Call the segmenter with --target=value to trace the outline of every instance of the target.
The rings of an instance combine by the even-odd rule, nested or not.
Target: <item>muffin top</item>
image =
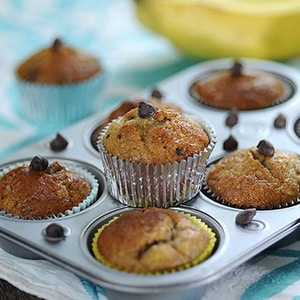
[[[51,47],[48,47],[41,50],[34,54],[19,65],[16,70],[18,78],[25,81],[44,84],[62,84],[77,83],[86,80],[100,72],[102,72],[102,68],[97,58],[91,55],[67,46],[59,39],[55,39]]]
[[[138,107],[140,102],[148,102],[155,106],[174,109],[178,111],[182,111],[181,108],[170,102],[164,101],[163,99],[155,97],[149,97],[151,98],[143,99],[144,98],[132,99],[126,100],[120,104],[117,108],[112,111],[111,111],[106,120],[102,123],[97,128],[93,133],[92,138],[92,143],[95,148],[97,148],[97,145],[96,147],[98,137],[105,126],[115,119],[123,115],[132,109]]]
[[[135,209],[127,211],[103,229],[98,238],[97,245],[99,251],[106,261],[110,263],[113,267],[130,272],[144,273],[171,270],[179,267],[191,262],[195,259],[209,247],[212,252],[213,246],[210,245],[212,238],[208,231],[195,224],[188,218],[182,214],[173,210],[156,208],[148,208],[146,209]]]
[[[35,156],[29,165],[24,165],[16,167],[3,175],[0,179],[0,209],[6,213],[25,218],[41,218],[50,217],[56,214],[63,213],[67,210],[77,205],[87,197],[91,191],[91,187],[87,180],[79,174],[72,170],[68,169],[56,161],[48,165],[48,161],[40,156]]]
[[[271,73],[257,70],[244,70],[240,63],[235,63],[231,69],[222,70],[214,72],[207,76],[195,82],[192,86],[192,93],[199,101],[218,108],[229,109],[247,110],[264,108],[272,105],[284,98],[287,93],[285,85],[281,79]]]
[[[209,137],[200,124],[186,118],[177,111],[170,109],[155,107],[148,103],[141,102],[138,107],[131,110],[121,117],[113,121],[109,126],[103,137],[102,141],[105,149],[108,153],[122,159],[149,164],[178,162],[192,156],[205,149],[209,143]]]
[[[214,194],[232,206],[242,207],[271,208],[284,205],[296,199],[300,196],[300,160],[298,155],[290,152],[272,148],[273,146],[267,141],[261,140],[257,147],[253,147],[245,149],[237,150],[220,159],[217,163],[208,168],[207,179],[207,185]]]

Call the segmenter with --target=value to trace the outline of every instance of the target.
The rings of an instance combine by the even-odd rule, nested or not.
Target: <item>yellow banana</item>
[[[300,55],[300,39],[298,31],[300,31],[300,0],[135,0],[137,16],[142,24],[153,31],[166,37],[183,52],[191,56],[200,58],[235,57],[252,57],[268,59],[286,59]]]

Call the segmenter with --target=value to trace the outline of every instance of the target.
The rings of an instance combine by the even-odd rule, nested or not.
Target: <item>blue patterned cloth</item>
[[[84,0],[64,0],[2,0],[0,7],[0,41],[1,45],[0,92],[0,160],[17,150],[52,133],[47,126],[37,128],[25,122],[17,112],[18,102],[14,73],[17,64],[39,49],[48,45],[57,37],[74,47],[91,52],[99,57],[109,74],[109,81],[95,111],[104,110],[134,94],[138,93],[180,70],[192,65],[197,62],[182,55],[167,41],[142,27],[135,18],[133,0]],[[283,299],[300,300],[300,242],[296,242],[286,247],[265,252],[230,272],[212,284],[205,295],[204,300],[219,299],[239,299],[248,300],[269,299],[276,300]],[[6,279],[25,291],[47,299],[97,299],[106,300],[103,288],[45,261],[30,261],[11,256],[0,249],[0,278]],[[298,67],[300,62],[296,60],[288,62]],[[56,284],[59,277],[60,283]]]

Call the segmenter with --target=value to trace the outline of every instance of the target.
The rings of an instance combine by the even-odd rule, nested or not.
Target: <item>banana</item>
[[[186,54],[197,58],[248,57],[279,60],[286,59],[300,55],[300,39],[297,34],[300,29],[300,0],[134,0],[138,20],[147,28],[167,38],[179,49]]]

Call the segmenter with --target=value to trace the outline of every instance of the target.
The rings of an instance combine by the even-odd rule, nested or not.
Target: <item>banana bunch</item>
[[[266,59],[286,59],[300,55],[300,38],[299,34],[300,28],[300,0],[134,0],[138,19],[145,26],[153,31],[166,37],[181,51],[193,57],[204,58],[232,57],[236,58],[243,57],[250,57]]]

